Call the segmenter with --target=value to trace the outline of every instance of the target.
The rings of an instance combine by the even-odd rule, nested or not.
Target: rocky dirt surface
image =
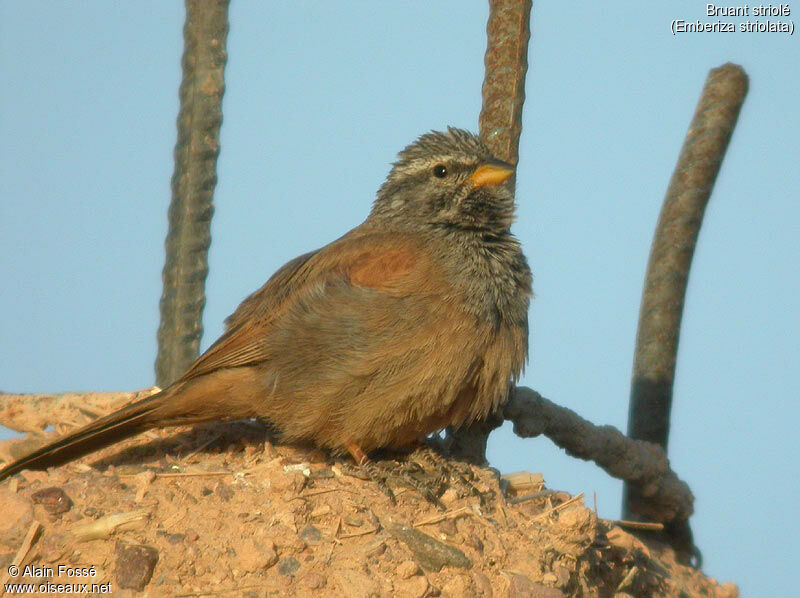
[[[44,472],[26,472],[0,484],[0,578],[6,583],[31,583],[55,596],[74,589],[73,595],[151,596],[342,596],[353,598],[380,596],[415,597],[513,597],[614,596],[618,598],[648,596],[736,598],[736,585],[722,584],[678,562],[669,546],[642,541],[615,523],[603,520],[578,497],[545,490],[538,475],[516,475],[502,481],[493,470],[461,464],[454,466],[469,483],[454,480],[443,485],[439,507],[425,500],[418,491],[390,482],[397,497],[394,505],[375,482],[348,475],[347,461],[337,461],[317,450],[272,444],[264,429],[256,422],[238,422],[146,433],[67,466]],[[0,457],[8,458],[31,449],[31,441],[10,441],[0,444]],[[428,471],[451,462],[438,458],[419,463]],[[17,578],[6,573],[12,565],[20,565]],[[75,584],[59,588],[49,584]]]

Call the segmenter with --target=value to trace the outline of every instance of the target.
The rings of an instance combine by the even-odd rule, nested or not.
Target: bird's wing
[[[226,319],[226,332],[231,332],[253,318],[262,318],[274,309],[291,291],[295,286],[293,282],[298,277],[302,278],[302,271],[307,262],[315,256],[321,250],[314,250],[291,260],[275,272],[265,284],[242,301],[233,314]]]
[[[276,320],[297,305],[317,302],[324,303],[327,285],[345,284],[355,288],[370,289],[391,294],[402,290],[411,281],[418,283],[424,280],[431,263],[429,259],[420,259],[418,244],[400,235],[389,233],[366,233],[356,229],[349,234],[321,249],[296,258],[279,269],[264,286],[244,300],[227,322],[227,330],[190,368],[180,379],[184,380],[220,369],[254,364],[265,360],[273,350],[265,340],[271,333]]]

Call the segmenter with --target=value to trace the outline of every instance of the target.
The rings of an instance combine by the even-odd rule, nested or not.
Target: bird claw
[[[366,460],[362,463],[354,467],[346,463],[341,463],[341,469],[343,474],[363,480],[368,481],[372,481],[390,500],[392,504],[396,504],[396,498],[392,490],[387,483],[387,475],[379,469],[373,461]]]
[[[428,469],[438,473],[441,487],[454,486],[461,496],[465,494],[478,498],[481,507],[487,506],[487,497],[474,486],[470,480],[474,478],[474,473],[468,464],[463,462],[450,460],[443,456],[433,448],[424,444],[408,456],[409,460],[414,459],[424,469]],[[418,462],[423,460],[428,466],[426,467]]]
[[[344,474],[364,480],[373,481],[396,505],[396,498],[389,484],[406,487],[415,491],[426,500],[441,510],[447,510],[439,497],[449,485],[455,486],[461,495],[465,494],[477,497],[482,507],[486,505],[486,498],[468,479],[475,477],[468,465],[460,462],[450,462],[428,446],[422,446],[401,460],[386,460],[374,461],[366,459],[356,467],[342,462],[341,469]]]

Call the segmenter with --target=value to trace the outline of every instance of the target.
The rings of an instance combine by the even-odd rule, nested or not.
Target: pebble
[[[289,556],[281,559],[279,564],[278,571],[281,575],[289,576],[294,574],[300,567],[300,563],[293,557]]]
[[[380,595],[380,586],[376,580],[362,572],[350,569],[339,569],[333,573],[334,578],[339,587],[342,595],[351,598],[372,598]]]
[[[441,532],[448,536],[455,536],[458,532],[455,521],[452,519],[447,519],[439,523],[438,527]]]
[[[400,598],[424,598],[428,593],[429,583],[424,576],[415,576],[415,577],[396,582],[394,585],[394,595]]]
[[[326,576],[320,573],[316,572],[311,572],[304,576],[303,582],[307,588],[314,589],[320,589],[326,586],[327,582]]]
[[[442,586],[441,593],[445,598],[461,598],[474,597],[475,593],[470,586],[471,586],[469,579],[466,575],[457,575]]]
[[[320,530],[314,526],[309,524],[300,530],[298,533],[299,538],[307,543],[312,544],[320,542],[322,539],[322,534]]]
[[[64,490],[58,487],[48,487],[34,492],[31,496],[32,501],[36,504],[42,505],[46,511],[52,515],[56,515],[64,513],[70,510],[73,503]]]
[[[381,540],[371,545],[368,545],[364,551],[364,557],[368,559],[380,556],[385,552],[387,547],[384,541]]]
[[[263,544],[257,542],[251,538],[247,538],[237,543],[235,550],[236,554],[235,561],[238,567],[247,572],[254,572],[272,567],[278,560],[278,555],[272,542],[267,542]]]
[[[439,571],[445,566],[450,566],[464,568],[472,568],[472,562],[462,551],[452,546],[443,543],[417,530],[407,526],[396,524],[389,527],[388,531],[399,540],[406,544],[413,554],[417,563],[427,570]]]
[[[121,542],[116,543],[116,559],[115,578],[117,587],[142,591],[152,577],[153,571],[159,559],[158,551],[152,547],[140,545],[126,545]]]
[[[420,570],[418,564],[412,560],[408,560],[403,562],[397,566],[396,571],[397,575],[402,579],[407,579],[418,574]]]
[[[228,502],[233,498],[234,494],[233,490],[225,484],[220,483],[216,486],[215,491],[216,495],[224,502]]]

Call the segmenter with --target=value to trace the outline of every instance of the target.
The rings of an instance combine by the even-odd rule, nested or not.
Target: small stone
[[[440,499],[444,504],[449,505],[453,503],[459,499],[459,495],[456,489],[452,488],[449,488],[445,490]]]
[[[300,563],[295,558],[291,557],[286,557],[281,559],[278,568],[278,572],[282,575],[289,576],[294,574],[300,567]]]
[[[347,516],[343,518],[343,522],[347,525],[353,527],[359,527],[363,525],[363,519],[350,515],[352,516]]]
[[[34,503],[42,505],[49,514],[56,515],[64,513],[70,510],[72,506],[72,502],[63,489],[56,487],[49,487],[40,490],[32,494],[31,498]]]
[[[441,595],[445,598],[470,598],[475,596],[475,593],[471,586],[469,578],[465,575],[457,575],[442,586],[441,591]]]
[[[269,568],[278,562],[278,555],[272,542],[268,542],[264,544],[258,543],[250,537],[237,543],[235,547],[236,555],[235,564],[244,571],[250,573]]]
[[[381,595],[380,586],[376,580],[369,576],[359,571],[351,569],[339,569],[333,573],[334,578],[340,589],[341,595],[351,598],[376,598]]]
[[[298,494],[305,484],[305,478],[301,472],[291,471],[285,474],[282,470],[273,472],[269,476],[270,486],[270,490],[278,494],[288,493],[294,495]]]
[[[116,559],[115,578],[118,587],[142,591],[152,577],[153,571],[159,559],[157,549],[148,546],[136,545],[126,545],[117,541],[116,548]]]
[[[310,544],[319,543],[322,539],[322,534],[319,529],[312,525],[307,525],[299,531],[298,536],[304,541]]]
[[[326,576],[318,572],[311,572],[304,576],[303,581],[304,585],[310,589],[320,589],[326,586],[327,582]]]
[[[428,580],[423,576],[416,576],[412,578],[396,582],[394,586],[395,591],[394,595],[400,598],[423,598],[428,594],[429,584]]]
[[[368,545],[364,551],[364,557],[368,559],[380,556],[385,552],[387,547],[384,541],[381,540],[373,544]]]
[[[175,545],[181,543],[185,540],[186,535],[177,533],[175,534],[167,534],[167,540],[170,544]]]
[[[216,495],[224,502],[229,502],[233,498],[234,494],[233,490],[225,484],[220,483],[216,486],[215,491]]]
[[[389,527],[388,531],[399,540],[406,544],[413,554],[415,559],[423,568],[434,571],[440,571],[443,566],[450,566],[464,568],[472,568],[472,562],[462,551],[452,546],[443,543],[417,530],[407,526],[396,524]]]
[[[455,536],[458,532],[455,521],[452,519],[447,519],[439,523],[438,527],[441,532],[448,536]]]
[[[396,571],[399,578],[403,579],[407,579],[418,574],[419,572],[419,567],[417,563],[413,561],[409,560],[403,562],[397,566]]]
[[[296,531],[284,524],[276,524],[270,530],[270,535],[281,554],[290,553],[296,553],[304,550],[307,546],[306,542],[300,539]]]
[[[198,540],[199,538],[199,534],[192,528],[188,528],[185,533],[186,540],[189,542],[194,542]]]

